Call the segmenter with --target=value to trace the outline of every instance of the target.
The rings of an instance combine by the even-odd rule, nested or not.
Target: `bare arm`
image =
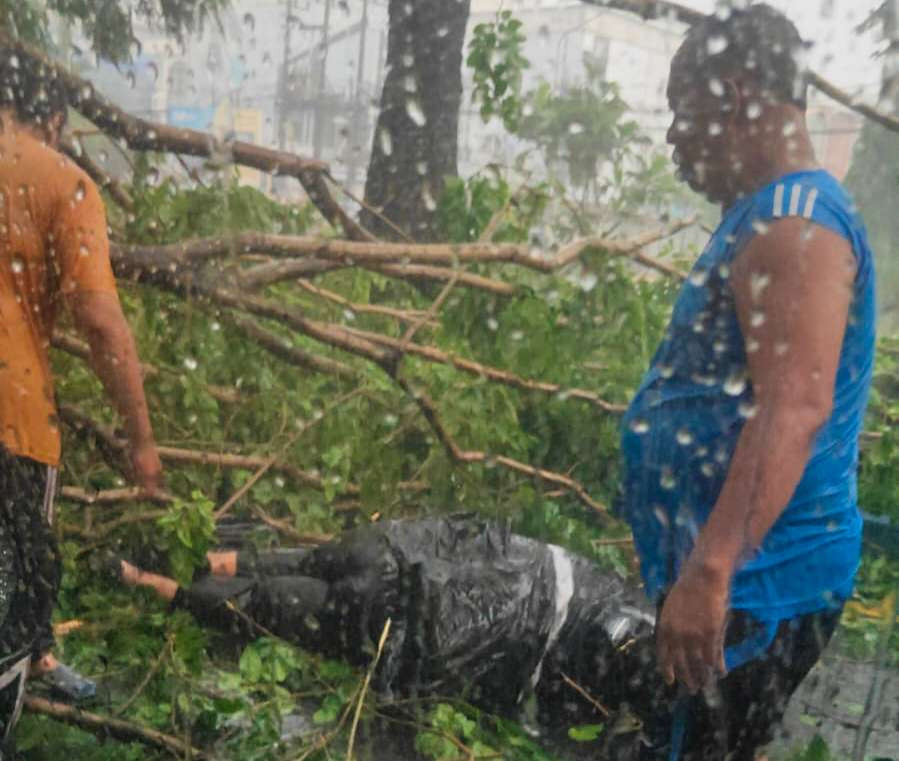
[[[753,551],[761,545],[767,533],[788,504],[807,464],[816,433],[829,418],[832,408],[836,373],[851,300],[855,263],[849,242],[831,231],[796,217],[775,222],[767,234],[755,237],[736,260],[731,277],[738,317],[747,346],[748,370],[755,396],[755,413],[743,426],[721,493],[666,604],[660,625],[659,648],[660,667],[668,680],[679,679],[694,690],[703,684],[713,669],[723,671],[723,636],[729,587],[734,574]]]
[[[158,491],[161,472],[161,466],[156,448],[144,392],[139,362],[132,335],[116,295],[108,292],[85,291],[70,295],[69,300],[76,326],[90,344],[93,367],[115,405],[124,423],[126,433],[131,449],[131,458],[136,482],[151,494]]]

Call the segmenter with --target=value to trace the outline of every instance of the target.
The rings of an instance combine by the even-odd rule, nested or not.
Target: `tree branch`
[[[434,403],[426,393],[412,387],[407,380],[397,375],[394,379],[416,403],[450,458],[457,463],[482,463],[500,466],[555,486],[560,487],[571,493],[582,503],[599,515],[607,517],[609,512],[606,506],[592,498],[581,483],[565,475],[541,468],[501,455],[493,455],[480,451],[464,450],[458,446],[443,424]]]
[[[639,252],[644,247],[675,234],[695,223],[696,217],[691,217],[677,222],[666,228],[649,232],[626,240],[609,239],[596,236],[579,239],[566,246],[553,257],[535,256],[528,245],[482,243],[444,244],[389,243],[373,241],[357,241],[307,236],[290,236],[250,232],[225,237],[198,239],[162,246],[124,246],[116,257],[134,266],[147,267],[195,265],[210,259],[221,258],[237,252],[256,252],[275,256],[308,257],[314,260],[336,262],[343,266],[380,267],[407,263],[456,268],[465,263],[508,263],[545,273],[553,272],[570,264],[591,248],[601,249],[613,256],[627,256],[644,265],[656,269],[665,274],[683,278],[684,274],[675,268]]]
[[[63,486],[60,491],[61,497],[70,500],[87,504],[103,504],[142,500],[166,504],[172,502],[174,498],[169,494],[163,492],[149,497],[142,489],[136,487],[130,487],[97,491],[93,492],[78,487],[68,486]]]
[[[60,149],[85,171],[100,188],[106,190],[114,201],[121,207],[127,211],[132,211],[135,205],[130,194],[121,184],[116,181],[92,159],[82,147],[66,135],[60,142]]]
[[[431,362],[450,365],[461,371],[520,389],[564,396],[589,402],[607,412],[614,413],[623,412],[626,408],[621,405],[606,401],[593,392],[576,388],[570,389],[557,384],[523,378],[510,372],[476,362],[444,351],[433,346],[411,343],[404,346],[401,340],[372,332],[349,328],[348,330],[360,338],[395,350],[419,356]]]
[[[345,379],[358,379],[359,373],[350,366],[333,359],[310,354],[292,345],[289,340],[268,331],[257,322],[233,311],[228,318],[233,324],[245,332],[249,337],[275,356],[288,363],[321,373],[333,375]]]
[[[808,81],[814,86],[829,97],[845,106],[851,110],[879,124],[889,130],[899,132],[899,118],[879,110],[873,106],[862,103],[845,91],[821,77],[816,72],[808,72]]]
[[[189,745],[175,737],[135,723],[82,710],[72,706],[51,701],[31,695],[25,695],[24,704],[29,711],[49,716],[54,719],[83,728],[96,734],[107,734],[122,740],[129,741],[136,740],[148,745],[163,749],[178,758],[207,758],[206,753]]]

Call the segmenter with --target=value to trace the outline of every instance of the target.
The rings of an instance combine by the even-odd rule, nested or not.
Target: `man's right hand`
[[[133,449],[131,455],[131,461],[134,481],[140,487],[151,497],[156,496],[160,493],[162,477],[162,466],[155,443],[149,443]]]

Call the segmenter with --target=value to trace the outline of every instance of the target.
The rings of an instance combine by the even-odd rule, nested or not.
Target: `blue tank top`
[[[648,595],[656,601],[671,586],[720,493],[741,428],[753,411],[753,392],[746,368],[746,346],[740,330],[728,277],[732,260],[753,236],[763,234],[775,219],[797,215],[832,230],[850,241],[857,263],[853,300],[839,362],[832,415],[817,435],[811,455],[793,497],[753,557],[738,570],[731,587],[731,606],[768,623],[834,606],[850,596],[859,560],[862,525],[855,494],[858,442],[872,374],[875,345],[875,279],[873,261],[864,226],[850,197],[833,177],[821,170],[790,173],[729,207],[677,298],[666,334],[624,418],[622,432],[624,494],[619,507],[631,525]]]

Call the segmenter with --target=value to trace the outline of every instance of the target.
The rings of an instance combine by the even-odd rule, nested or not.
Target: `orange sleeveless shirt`
[[[70,293],[88,291],[116,292],[115,281],[110,264],[105,211],[99,192],[90,178],[75,164],[8,119],[0,121],[0,443],[13,454],[57,466],[60,454],[60,434],[48,357],[48,350],[59,305]]]

